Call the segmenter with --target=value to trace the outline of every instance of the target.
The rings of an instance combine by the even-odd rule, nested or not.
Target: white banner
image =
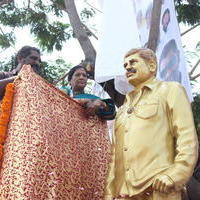
[[[123,63],[123,59],[126,52],[132,48],[145,47],[147,43],[149,34],[151,20],[151,16],[153,4],[153,0],[111,0],[103,2],[103,18],[102,31],[99,38],[99,47],[97,53],[97,57],[95,71],[95,78],[97,82],[103,82],[115,78],[115,87],[120,93],[125,94],[133,88],[126,82],[124,74]],[[157,75],[159,79],[170,81],[179,81],[186,89],[190,100],[192,100],[190,85],[184,57],[183,49],[181,43],[180,33],[178,23],[176,17],[174,4],[174,0],[163,0],[161,13],[160,30],[160,38],[156,54],[157,54],[159,66]]]
[[[180,32],[177,19],[176,16],[174,2],[171,0],[165,0],[162,6],[161,14],[160,29],[160,39],[157,50],[157,56],[159,61],[158,74],[158,78],[162,80],[169,81],[175,81],[179,82],[184,86],[187,91],[190,100],[192,100],[191,88],[190,85],[189,78],[187,70],[186,63],[182,46]]]
[[[139,34],[136,28],[136,20],[133,3],[131,0],[110,0],[103,2],[103,16],[101,32],[99,39],[99,47],[97,53],[96,65],[95,70],[95,80],[98,82],[102,82],[118,77],[120,79],[121,75],[123,80],[119,80],[122,82],[119,86],[124,85],[121,89],[124,88],[126,89],[127,83],[125,78],[124,80],[123,56],[128,50],[135,46],[140,46],[139,38]]]

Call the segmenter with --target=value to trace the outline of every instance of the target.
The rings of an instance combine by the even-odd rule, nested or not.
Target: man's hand
[[[171,191],[174,187],[174,183],[172,179],[169,176],[165,175],[160,175],[156,177],[155,178],[155,179],[152,186],[154,190],[158,191],[162,193],[167,193],[171,192]]]
[[[22,68],[23,65],[22,64],[18,64],[17,67],[12,71],[16,74],[15,75],[19,73]]]

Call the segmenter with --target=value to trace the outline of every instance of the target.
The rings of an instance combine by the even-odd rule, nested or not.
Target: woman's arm
[[[86,113],[89,115],[97,115],[101,118],[106,120],[110,120],[114,119],[116,113],[115,108],[114,102],[110,99],[103,99],[105,100],[97,99],[82,99],[78,101],[83,105],[86,110]]]

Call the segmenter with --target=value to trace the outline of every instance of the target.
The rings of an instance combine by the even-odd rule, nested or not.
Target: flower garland
[[[3,156],[3,146],[5,141],[8,125],[10,117],[11,112],[12,110],[12,106],[14,91],[14,84],[12,83],[8,83],[6,87],[6,89],[4,97],[1,103],[0,110],[0,161],[2,160]]]

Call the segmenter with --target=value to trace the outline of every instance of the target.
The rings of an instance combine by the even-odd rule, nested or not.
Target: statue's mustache
[[[135,73],[137,70],[133,68],[129,69],[127,69],[127,72]]]

